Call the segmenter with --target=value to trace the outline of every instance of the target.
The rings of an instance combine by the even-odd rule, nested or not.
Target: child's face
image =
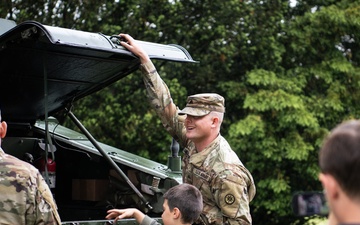
[[[173,216],[172,213],[169,208],[168,204],[168,200],[166,199],[165,198],[163,205],[163,212],[161,218],[162,216],[163,224],[166,225],[171,225],[173,220]]]

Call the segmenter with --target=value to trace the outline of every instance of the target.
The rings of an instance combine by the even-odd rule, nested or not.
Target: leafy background
[[[107,34],[129,33],[136,39],[166,44],[178,44],[186,48],[198,64],[186,64],[158,61],[154,62],[160,74],[170,88],[175,103],[182,109],[187,95],[203,92],[217,92],[225,97],[227,110],[222,132],[245,165],[252,173],[257,186],[257,194],[251,205],[253,224],[303,224],[311,218],[296,218],[291,211],[291,195],[297,191],[322,190],[318,178],[318,149],[329,130],[342,121],[353,118],[359,118],[360,74],[359,68],[360,2],[351,0],[301,0],[295,1],[275,0],[122,0],[4,0],[0,2],[0,16],[20,23],[27,20],[34,20],[44,24]],[[155,113],[148,105],[140,72],[138,71],[91,96],[82,99],[75,104],[73,111],[97,140],[166,164],[171,137],[166,133]],[[71,127],[69,120],[64,123]]]

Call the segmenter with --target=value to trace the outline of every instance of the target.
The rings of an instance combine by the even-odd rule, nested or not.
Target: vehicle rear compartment
[[[144,207],[139,198],[126,182],[115,172],[101,156],[89,153],[66,144],[52,139],[52,143],[56,148],[54,160],[56,164],[55,181],[55,188],[51,188],[55,198],[62,221],[97,220],[101,220],[105,219],[106,211],[111,208],[116,208],[135,207],[139,208]],[[3,140],[2,146],[4,151],[32,164],[40,170],[38,162],[44,158],[45,151],[41,149],[40,143],[44,143],[42,135],[35,133],[31,130],[23,130],[9,129],[8,135]],[[119,165],[121,169],[138,189],[141,189],[141,183],[147,182],[151,182],[152,176],[143,173],[123,165]],[[48,157],[52,159],[52,153],[48,151]],[[159,216],[159,213],[151,213],[152,216]],[[151,197],[143,193],[146,198]],[[45,180],[47,175],[44,175]]]

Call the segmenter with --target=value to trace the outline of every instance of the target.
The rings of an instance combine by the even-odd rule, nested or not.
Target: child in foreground
[[[202,196],[200,192],[197,188],[192,185],[183,183],[185,184],[180,184],[171,188],[164,194],[164,198],[162,219],[164,225],[190,225],[199,218],[203,208],[203,203]],[[125,209],[112,209],[107,211],[108,215],[107,214],[106,219],[114,219],[114,223],[121,219],[126,218],[135,218],[138,223],[142,225],[156,225],[160,224],[156,220],[149,217],[143,213],[139,210],[134,208],[129,208]]]

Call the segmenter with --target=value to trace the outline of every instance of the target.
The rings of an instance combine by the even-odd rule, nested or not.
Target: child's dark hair
[[[170,211],[172,211],[175,207],[179,209],[181,213],[182,219],[181,217],[183,223],[188,223],[192,224],[196,220],[198,219],[203,209],[203,203],[202,196],[199,190],[194,186],[189,184],[180,184],[169,189],[164,195],[164,199],[167,200]]]

